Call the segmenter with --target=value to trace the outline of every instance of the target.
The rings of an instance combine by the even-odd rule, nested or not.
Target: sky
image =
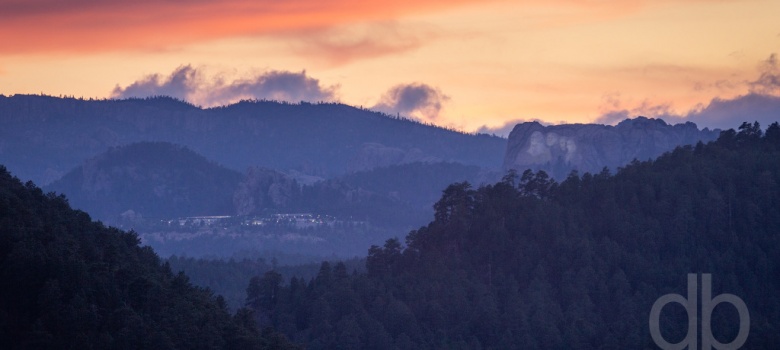
[[[633,116],[661,117],[671,123],[694,121],[701,127],[720,128],[738,127],[741,121],[759,120],[763,125],[780,118],[780,0],[517,0],[513,1],[427,0],[381,2],[368,0],[192,0],[186,1],[164,0],[0,0],[0,95],[41,94],[96,98],[116,98],[170,95],[207,108],[249,99],[338,102],[410,117],[450,128],[506,135],[517,122],[613,124]]]

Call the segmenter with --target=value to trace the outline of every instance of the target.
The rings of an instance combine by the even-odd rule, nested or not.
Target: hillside
[[[323,263],[317,276],[311,281],[292,279],[284,286],[279,274],[272,271],[251,280],[247,299],[262,318],[313,350],[351,345],[374,349],[476,349],[656,349],[650,335],[648,317],[654,302],[667,293],[686,295],[688,273],[705,283],[703,274],[711,274],[712,297],[728,292],[741,298],[749,311],[749,334],[743,348],[768,349],[780,348],[780,301],[776,296],[780,286],[780,145],[780,125],[773,123],[764,134],[758,125],[744,123],[738,132],[727,130],[713,143],[680,147],[652,161],[632,162],[613,175],[606,171],[597,174],[571,175],[559,184],[543,172],[509,173],[501,182],[473,189],[467,182],[450,185],[435,206],[434,221],[407,234],[405,247],[397,238],[368,250],[366,274],[350,274],[344,265]],[[728,343],[738,335],[740,322],[735,308],[726,306],[713,309],[710,327],[717,340]],[[664,339],[673,343],[685,338],[689,320],[682,307],[665,307],[659,321]],[[277,297],[271,300],[266,297],[271,289]]]
[[[258,166],[282,171],[295,170],[305,174],[329,177],[345,174],[350,170],[365,170],[375,167],[415,161],[450,161],[490,168],[499,168],[507,140],[491,136],[466,134],[341,104],[291,104],[266,101],[243,102],[220,108],[203,109],[167,97],[121,100],[86,100],[26,95],[16,95],[11,97],[0,96],[0,164],[5,164],[21,178],[48,184],[88,159],[110,147],[145,141],[166,142],[182,145],[229,168],[242,172],[250,166]]]
[[[64,197],[44,193],[30,182],[23,184],[0,166],[0,278],[3,282],[0,297],[0,349],[244,349],[293,348],[283,337],[270,331],[260,332],[248,310],[244,309],[233,315],[229,313],[223,299],[215,296],[208,290],[192,286],[184,273],[174,274],[167,265],[163,265],[152,249],[140,246],[136,233],[117,230],[92,221],[86,213],[71,209]]]
[[[123,216],[127,219],[150,218],[164,219],[200,215],[225,215],[234,213],[233,195],[243,177],[240,173],[220,166],[184,147],[162,142],[146,142],[113,148],[85,162],[69,172],[61,179],[44,188],[48,190],[66,194],[74,206],[98,218],[111,222],[120,222]]]
[[[477,167],[451,163],[413,163],[373,169],[307,185],[301,185],[287,175],[270,169],[250,168],[233,196],[237,216],[213,225],[200,226],[154,225],[145,226],[134,223],[146,243],[151,245],[164,256],[175,254],[200,257],[207,256],[229,257],[243,250],[258,251],[274,251],[290,254],[302,254],[324,258],[336,256],[346,258],[361,255],[369,245],[378,243],[425,223],[433,212],[433,205],[443,189],[450,183],[456,181],[492,182],[493,173],[485,173]],[[279,223],[273,217],[293,213],[327,218],[316,223]],[[261,225],[247,224],[247,222],[265,222]]]
[[[192,256],[230,256],[241,250],[276,250],[289,253],[300,253],[326,257],[334,254],[345,257],[359,255],[366,247],[423,224],[432,212],[432,206],[446,185],[456,181],[492,181],[496,174],[484,171],[478,167],[446,162],[401,164],[382,167],[304,185],[291,176],[271,169],[251,167],[243,174],[224,168],[184,147],[162,142],[144,142],[111,149],[89,160],[44,189],[65,194],[74,207],[85,211],[107,224],[137,230],[143,240],[162,255],[185,254]],[[248,221],[269,220],[274,214],[307,213],[330,216],[332,220],[321,225],[247,225]],[[217,224],[181,224],[180,219],[195,216],[221,216]]]

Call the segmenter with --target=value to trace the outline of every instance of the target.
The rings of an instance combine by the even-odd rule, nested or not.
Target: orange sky
[[[343,0],[327,1],[299,0],[200,0],[188,1],[0,0],[0,94],[37,93],[91,97],[110,97],[155,73],[161,82],[180,67],[193,67],[188,98],[197,104],[207,105],[257,93],[258,88],[241,90],[243,95],[234,95],[237,86],[274,72],[300,72],[319,83],[331,99],[363,107],[392,105],[401,86],[425,87],[440,108],[407,107],[408,114],[442,125],[473,131],[482,126],[497,127],[512,121],[537,119],[548,122],[591,122],[610,111],[627,110],[634,114],[672,113],[683,114],[716,98],[733,98],[747,93],[771,55],[780,51],[780,0],[684,0],[680,1],[604,0],[534,0],[504,1],[400,0],[389,2]],[[212,97],[217,89],[222,99]]]

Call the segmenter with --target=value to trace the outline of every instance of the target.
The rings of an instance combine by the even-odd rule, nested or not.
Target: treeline
[[[270,330],[260,331],[249,309],[242,309],[234,314],[229,313],[224,299],[213,294],[210,290],[193,286],[186,275],[173,273],[167,264],[163,264],[150,247],[140,247],[137,234],[106,227],[92,220],[86,213],[70,209],[65,197],[44,193],[31,182],[23,184],[0,166],[0,298],[0,349],[239,349],[294,348],[283,336]]]
[[[261,325],[271,325],[311,349],[415,349],[434,348],[465,349],[657,349],[649,334],[648,317],[653,302],[666,293],[686,294],[688,273],[712,273],[712,294],[731,293],[743,298],[750,312],[750,333],[744,348],[780,348],[780,274],[780,126],[775,122],[763,133],[759,125],[744,123],[738,130],[724,131],[716,142],[678,148],[654,161],[634,162],[612,175],[606,170],[598,174],[572,174],[559,184],[542,172],[509,173],[501,182],[474,189],[467,182],[450,185],[435,206],[435,221],[409,233],[403,245],[398,239],[388,240],[383,247],[373,246],[368,252],[366,273],[350,273],[344,264],[323,263],[316,277],[309,281],[293,278],[287,284],[278,272],[270,271],[251,280],[246,300]],[[727,343],[737,335],[739,324],[735,309],[723,305],[712,312],[712,332],[720,342]],[[674,344],[686,336],[688,320],[682,307],[665,307],[660,323],[663,337]]]
[[[182,271],[189,277],[191,282],[195,285],[207,288],[224,298],[227,305],[231,310],[237,310],[245,306],[247,285],[249,280],[256,276],[262,275],[269,271],[274,271],[287,281],[294,277],[307,281],[313,279],[318,273],[321,263],[302,263],[292,264],[281,262],[277,263],[276,258],[271,258],[270,262],[263,258],[223,259],[215,259],[184,257],[174,255],[166,260],[172,271]],[[365,272],[365,259],[354,258],[343,261],[348,271]]]

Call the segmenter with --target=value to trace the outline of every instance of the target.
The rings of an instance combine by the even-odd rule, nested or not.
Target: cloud
[[[776,96],[751,93],[746,95],[737,97],[732,99],[713,99],[706,107],[688,112],[686,116],[681,116],[681,118],[695,123],[700,127],[704,127],[724,129],[736,128],[740,126],[742,122],[750,122],[757,121],[764,127],[774,122],[780,122],[780,97]]]
[[[744,81],[719,80],[710,86],[722,90],[743,90],[748,92],[729,98],[715,97],[705,104],[701,104],[684,113],[674,112],[669,104],[653,104],[646,100],[636,107],[630,108],[623,108],[619,92],[605,95],[605,102],[600,115],[595,121],[596,123],[615,124],[625,119],[640,116],[663,119],[668,122],[675,123],[690,121],[696,123],[700,128],[723,129],[737,128],[743,122],[749,122],[758,121],[763,127],[780,120],[780,66],[777,55],[773,53],[765,60],[760,62],[756,80]],[[707,88],[695,84],[694,89]]]
[[[370,58],[401,53],[417,49],[427,42],[439,36],[432,28],[421,25],[402,25],[393,21],[378,23],[370,23],[353,26],[312,30],[309,35],[298,35],[302,38],[293,44],[293,49],[295,53],[311,57],[321,58],[334,65],[340,65],[357,59]]]
[[[318,80],[308,76],[305,71],[298,72],[280,71],[271,71],[231,80],[219,76],[210,78],[206,74],[190,65],[185,65],[176,69],[168,76],[157,74],[149,75],[123,88],[118,85],[112,92],[112,98],[144,97],[164,95],[182,99],[198,105],[209,106],[225,105],[244,99],[260,99],[292,102],[309,101],[336,101],[336,91],[339,86],[322,86]]]
[[[173,97],[183,100],[189,100],[191,95],[197,90],[201,80],[197,71],[189,65],[177,67],[169,76],[163,76],[159,74],[151,74],[123,88],[116,86],[112,93],[112,97],[117,98],[140,97],[161,96],[161,95]]]
[[[437,118],[442,108],[443,103],[449,100],[449,97],[445,95],[438,89],[425,84],[418,83],[406,84],[402,84],[393,87],[387,91],[376,105],[371,108],[390,114],[397,114],[421,116],[432,121]]]
[[[307,36],[314,30],[325,30],[360,22],[382,22],[391,21],[405,15],[427,12],[436,12],[466,3],[480,3],[475,0],[403,0],[388,2],[365,0],[292,0],[288,1],[266,0],[195,0],[191,1],[165,0],[113,1],[73,0],[64,2],[56,0],[37,0],[15,1],[0,1],[0,53],[55,52],[99,52],[121,50],[157,50],[215,39],[264,35],[286,35],[297,33]],[[404,39],[390,46],[402,46],[414,45]],[[358,39],[357,47],[365,46]],[[341,42],[329,43],[338,47]]]
[[[336,100],[336,91],[339,86],[322,87],[319,80],[307,76],[305,70],[298,73],[286,71],[271,71],[264,74],[249,78],[236,80],[228,83],[220,82],[206,94],[213,97],[206,97],[210,105],[226,104],[241,99],[263,99],[293,102],[306,101],[331,101]]]
[[[760,66],[760,76],[754,81],[748,82],[751,93],[764,94],[772,94],[780,92],[780,67],[778,63],[777,53],[772,53],[767,60],[763,61]]]
[[[269,0],[138,0],[134,1],[56,0],[0,0],[0,53],[99,52],[122,50],[160,50],[204,41],[234,37],[301,34],[300,40],[316,30],[326,30],[361,22],[379,23],[396,20],[405,16],[429,13],[438,14],[465,4],[484,5],[486,0],[401,0],[393,1],[361,0],[291,0],[287,1]],[[563,13],[575,13],[558,19],[565,24],[575,24],[579,21],[624,16],[650,6],[670,6],[680,1],[620,0],[523,0],[516,6],[545,8],[560,7]],[[398,50],[415,45],[415,39],[408,38],[377,47],[359,40],[343,42],[324,42],[325,47],[353,46],[358,53]],[[703,0],[685,0],[695,3]],[[489,0],[495,2],[507,2],[500,0]]]
[[[645,99],[639,106],[629,109],[618,109],[608,110],[602,113],[595,121],[595,123],[602,124],[613,125],[623,120],[630,118],[633,116],[644,116],[650,118],[672,119],[681,117],[673,112],[669,104],[654,104]],[[611,103],[611,106],[618,107],[622,104],[618,101],[616,101]]]
[[[751,93],[728,99],[714,98],[708,104],[700,106],[682,114],[672,112],[668,105],[649,106],[628,110],[617,110],[604,113],[593,122],[597,123],[613,125],[623,120],[640,116],[662,119],[671,124],[686,122],[694,122],[699,128],[722,129],[736,129],[744,121],[750,122],[757,121],[765,127],[774,122],[780,122],[780,97],[771,95]]]

